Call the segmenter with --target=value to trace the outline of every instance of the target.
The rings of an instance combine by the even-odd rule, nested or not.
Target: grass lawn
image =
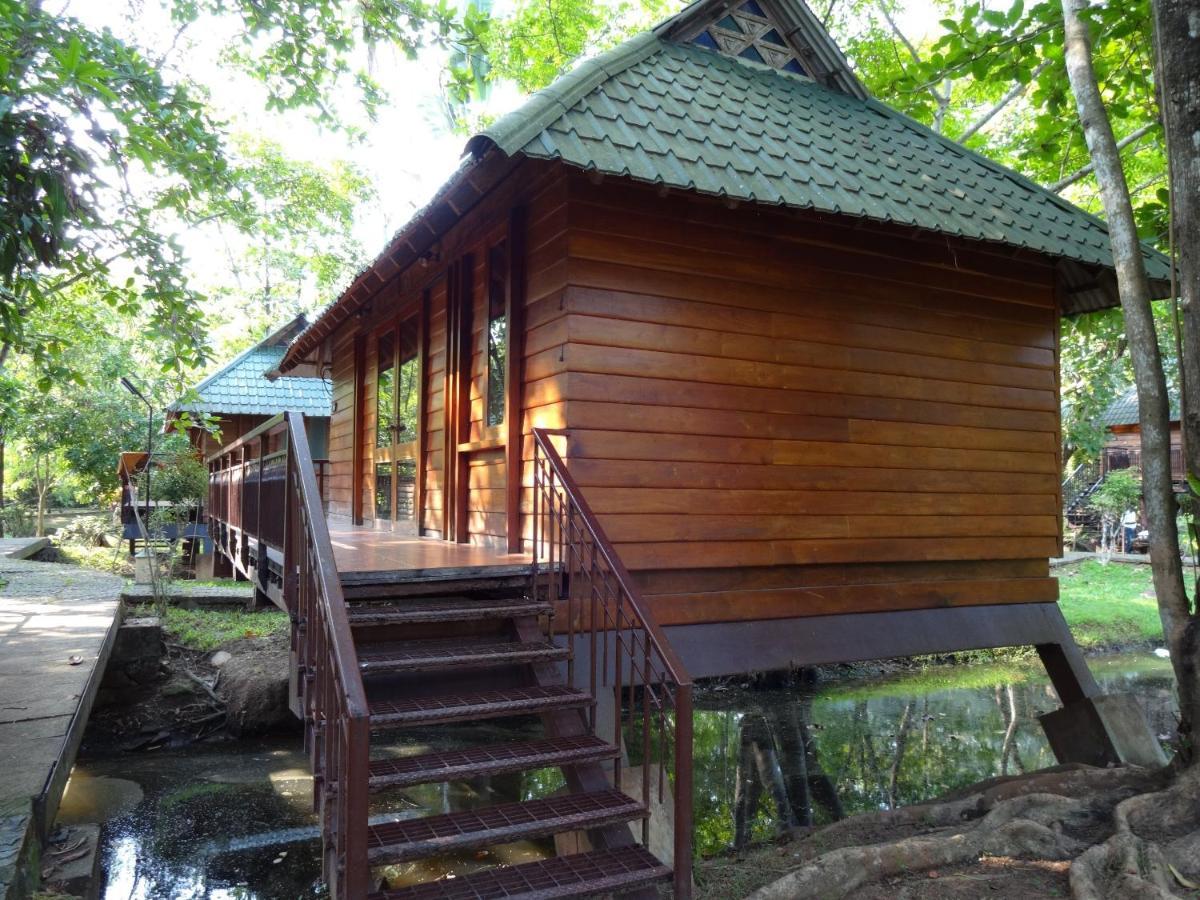
[[[1081,564],[1053,570],[1060,582],[1060,607],[1078,643],[1085,649],[1147,641],[1162,642],[1162,631],[1149,566],[1111,563],[1106,566],[1089,559]]]
[[[241,610],[191,610],[169,607],[166,614],[165,629],[170,640],[192,649],[202,651],[215,650],[223,645],[239,639],[264,637],[287,632],[289,621],[287,615],[280,610],[272,609],[252,612]]]
[[[73,543],[55,543],[61,562],[95,569],[106,573],[132,577],[133,568],[124,545],[114,548],[91,546]]]

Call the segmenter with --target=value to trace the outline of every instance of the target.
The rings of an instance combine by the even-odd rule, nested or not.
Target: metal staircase
[[[320,813],[325,877],[335,900],[481,900],[487,898],[541,899],[631,893],[646,899],[671,880],[676,898],[691,897],[692,685],[552,445],[553,432],[534,431],[533,563],[528,574],[516,577],[407,580],[402,586],[380,573],[338,576],[301,415],[279,416],[210,459],[210,514],[218,525],[218,546],[266,588],[278,583],[292,620],[292,708],[305,722],[305,743],[314,776],[314,804]],[[367,821],[393,789],[549,768],[560,767],[568,789],[561,795],[379,824]],[[586,835],[580,852],[399,888],[381,889],[373,868],[568,832]],[[389,732],[519,716],[539,716],[542,734],[529,739],[405,756],[395,755]],[[673,803],[674,837],[668,861],[650,853],[650,816],[666,802]],[[628,793],[628,753],[642,772],[636,791]],[[601,691],[613,697],[609,722],[596,711]]]
[[[1096,514],[1089,509],[1090,498],[1103,481],[1103,475],[1099,461],[1093,460],[1078,465],[1062,483],[1062,497],[1064,517],[1070,524],[1088,529],[1094,528],[1098,521]]]
[[[644,821],[649,814],[646,804],[608,785],[606,774],[622,750],[589,726],[595,698],[586,690],[566,684],[563,666],[572,650],[546,639],[547,621],[555,610],[547,597],[530,601],[526,584],[507,590],[461,590],[454,596],[354,599],[359,584],[344,586],[358,660],[368,700],[370,731],[377,740],[398,729],[431,727],[529,714],[541,717],[542,737],[406,756],[372,758],[368,767],[368,791],[378,793],[393,789],[555,767],[563,770],[570,788],[567,794],[367,827],[367,864],[377,866],[576,831],[590,832],[594,850],[369,895],[375,900],[415,900],[419,898],[590,896],[647,887],[671,878],[671,868],[634,843],[627,823]]]

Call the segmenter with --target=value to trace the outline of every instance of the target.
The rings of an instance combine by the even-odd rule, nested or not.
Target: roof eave
[[[515,161],[501,151],[492,143],[473,140],[469,155],[464,158],[459,168],[426,206],[415,214],[396,234],[375,260],[358,274],[348,288],[313,321],[289,346],[277,369],[279,374],[285,374],[297,366],[347,319],[362,308],[382,287],[428,254],[437,242],[472,209],[487,192],[510,171]]]

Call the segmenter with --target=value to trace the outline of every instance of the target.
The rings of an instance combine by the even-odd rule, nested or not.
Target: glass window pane
[[[376,413],[377,417],[376,438],[376,447],[390,446],[394,441],[393,428],[395,424],[395,374],[394,370],[395,342],[394,332],[388,332],[380,337],[378,342],[377,383],[377,392]]]
[[[505,413],[505,378],[507,347],[507,332],[508,324],[505,299],[507,283],[506,256],[506,245],[502,243],[491,249],[489,256],[489,309],[487,333],[487,392],[486,423],[489,427],[503,424]]]
[[[418,436],[418,417],[420,382],[419,361],[417,341],[418,333],[417,319],[412,318],[401,325],[400,362],[397,387],[397,442],[404,443],[415,441]]]
[[[416,468],[415,461],[410,459],[397,462],[396,507],[396,519],[398,523],[406,523],[411,527],[415,527],[416,509],[415,503],[416,495]]]
[[[392,516],[392,463],[378,463],[375,469],[375,518],[381,520],[390,520]]]

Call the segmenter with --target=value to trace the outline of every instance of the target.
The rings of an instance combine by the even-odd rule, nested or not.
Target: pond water
[[[1017,773],[1055,764],[1034,716],[1058,705],[1036,658],[1026,663],[985,666],[935,667],[913,674],[866,680],[860,678],[767,689],[732,686],[703,690],[698,697],[695,726],[696,850],[704,854],[720,852],[737,841],[769,839],[784,825],[820,823],[839,815],[914,803],[994,775]],[[74,770],[59,818],[64,822],[102,822],[104,897],[131,900],[211,898],[316,898],[326,896],[320,880],[319,842],[307,763],[296,738],[253,744],[229,743],[81,761]],[[563,785],[557,770],[452,785],[432,785],[377,798],[376,819],[412,816],[547,795]],[[1174,728],[1170,663],[1146,654],[1088,660],[1106,692],[1129,692],[1139,698],[1156,732],[1166,737]],[[551,853],[553,844],[525,843],[388,870],[388,881],[393,886],[499,862],[515,863]],[[463,728],[452,739],[458,746],[530,733],[526,727],[476,725]],[[413,753],[429,749],[419,736],[390,752]]]

